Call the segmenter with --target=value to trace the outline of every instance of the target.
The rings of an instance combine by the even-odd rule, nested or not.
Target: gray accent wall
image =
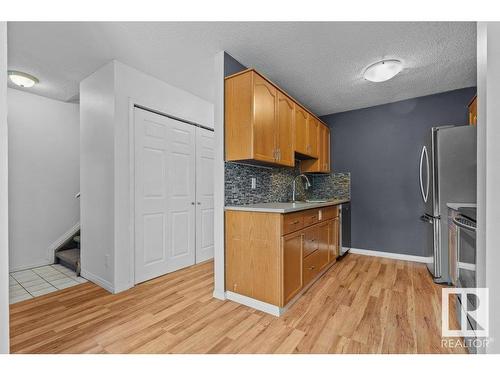
[[[247,67],[242,64],[226,52],[224,54],[224,76],[227,77],[231,75],[247,69]]]
[[[419,157],[424,138],[433,126],[450,125],[464,125],[468,123],[468,114],[467,105],[476,92],[476,88],[467,88],[366,108],[321,117],[331,127],[332,143],[332,166],[336,172],[350,171],[351,177],[352,247],[387,252],[423,256],[426,226],[418,218],[424,213],[424,205],[420,195],[419,184]]]

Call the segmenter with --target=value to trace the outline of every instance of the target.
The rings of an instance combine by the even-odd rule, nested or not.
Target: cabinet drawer
[[[320,271],[320,255],[319,251],[315,251],[308,256],[303,260],[303,285],[306,286]]]
[[[320,232],[319,234],[320,229],[317,225],[312,227],[308,228],[304,231],[304,245],[303,256],[306,257],[310,254],[319,249],[320,236]]]
[[[318,222],[319,220],[319,210],[317,209],[311,209],[313,210],[308,210],[303,212],[303,215],[304,227],[312,225]]]
[[[284,215],[283,222],[283,234],[286,234],[302,229],[304,225],[304,220],[303,213],[301,212],[294,212],[296,213],[292,213]]]
[[[339,216],[338,207],[339,206],[331,206],[320,209],[322,210],[321,220],[329,220],[335,218]]]

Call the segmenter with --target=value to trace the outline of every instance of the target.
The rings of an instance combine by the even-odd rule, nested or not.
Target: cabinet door
[[[318,147],[319,141],[319,123],[316,118],[309,114],[307,130],[308,148],[307,155],[317,158],[319,157],[319,145]]]
[[[319,129],[319,150],[318,165],[318,169],[321,173],[326,171],[326,159],[325,155],[326,151],[325,143],[326,131],[326,127],[322,124],[320,124]]]
[[[294,114],[295,106],[293,101],[285,95],[278,91],[278,116],[276,136],[276,141],[278,152],[278,164],[289,166],[295,166],[294,155],[293,139],[294,137]]]
[[[307,139],[307,131],[308,113],[298,105],[295,105],[295,139],[294,141],[295,151],[301,154],[307,155],[308,144]]]
[[[328,261],[331,263],[335,261],[339,254],[339,221],[338,216],[328,222],[329,236],[329,257]]]
[[[262,161],[275,162],[275,132],[277,120],[277,91],[275,87],[256,74],[254,74],[254,106],[253,143],[254,159]]]
[[[304,237],[302,233],[295,233],[291,235],[283,237],[282,243],[283,249],[283,301],[282,306],[286,305],[302,288],[303,284],[302,283],[303,239]]]
[[[324,268],[329,262],[329,252],[330,248],[329,237],[329,221],[327,221],[318,225],[319,229],[318,260],[318,265],[319,269]]]
[[[326,173],[330,172],[330,130],[327,126],[323,125],[322,125],[321,148],[321,165],[320,167],[322,172],[326,172]]]

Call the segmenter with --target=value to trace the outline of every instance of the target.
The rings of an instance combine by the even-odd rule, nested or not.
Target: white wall
[[[114,113],[114,64],[108,64],[81,82],[80,87],[80,187],[81,195],[80,199],[81,245],[81,275],[113,292],[114,271],[113,267],[114,247]]]
[[[214,229],[214,297],[225,300],[225,242],[224,219],[224,56],[225,52],[221,51],[215,56],[214,63],[215,94],[214,113],[215,159],[214,164]]]
[[[53,263],[53,253],[54,247],[64,234],[79,222],[79,201],[74,197],[79,190],[79,109],[77,104],[61,102],[18,90],[8,88],[9,161],[9,229],[10,247],[9,258],[11,271]]]
[[[477,236],[478,258],[478,285],[489,287],[489,303],[490,335],[492,339],[486,351],[488,353],[500,353],[500,271],[500,252],[498,251],[500,240],[500,179],[500,109],[500,22],[489,22],[487,23],[478,23],[478,131],[478,231]]]
[[[8,143],[7,120],[7,22],[0,22],[0,354],[9,352],[9,299],[8,295],[9,291],[8,284]]]
[[[93,273],[106,281],[105,288],[116,293],[134,286],[133,267],[134,236],[132,212],[133,193],[130,188],[133,180],[132,159],[130,137],[133,115],[132,105],[136,104],[189,121],[213,128],[213,105],[202,99],[116,61],[112,61],[82,82],[80,88],[81,105],[82,169],[81,179],[82,185],[82,267],[88,275]],[[83,199],[86,181],[92,174],[93,184],[105,187],[99,196],[90,195]],[[99,234],[99,241],[107,245],[98,248],[88,249],[94,231]],[[94,218],[102,214],[106,219],[100,228],[87,227]],[[87,129],[104,128],[105,139],[96,145],[94,141],[98,135]],[[110,257],[112,264],[105,269],[101,268],[107,253]],[[96,148],[97,153],[83,161],[84,156]],[[93,175],[99,168],[107,172],[101,175]],[[86,260],[87,254],[92,254],[92,260]]]

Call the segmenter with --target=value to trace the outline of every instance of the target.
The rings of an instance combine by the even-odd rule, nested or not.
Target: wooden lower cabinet
[[[284,214],[240,211],[226,211],[225,216],[226,223],[225,254],[225,272],[226,290],[277,306],[283,307],[289,302],[321,272],[329,265],[334,263],[338,254],[338,207],[327,207],[322,209],[308,210],[301,213]],[[304,220],[313,216],[314,210],[318,221]],[[296,228],[295,232],[287,232]]]
[[[329,222],[328,226],[329,240],[328,238],[329,247],[328,254],[329,258],[329,262],[335,262],[340,253],[340,236],[339,232],[340,228],[339,223],[339,219],[340,218],[336,217]]]
[[[318,227],[319,239],[318,254],[319,252],[318,261],[318,266],[321,271],[329,262],[330,258],[329,254],[330,250],[330,231],[331,221],[326,221],[316,226]]]
[[[281,232],[281,215],[256,212],[228,211],[226,215],[225,277],[226,289],[270,304],[279,305],[281,298],[281,238],[275,234]]]
[[[283,237],[282,243],[283,251],[282,250],[283,258],[283,305],[286,305],[303,287],[302,275],[303,271],[303,253],[304,233],[294,233]]]

